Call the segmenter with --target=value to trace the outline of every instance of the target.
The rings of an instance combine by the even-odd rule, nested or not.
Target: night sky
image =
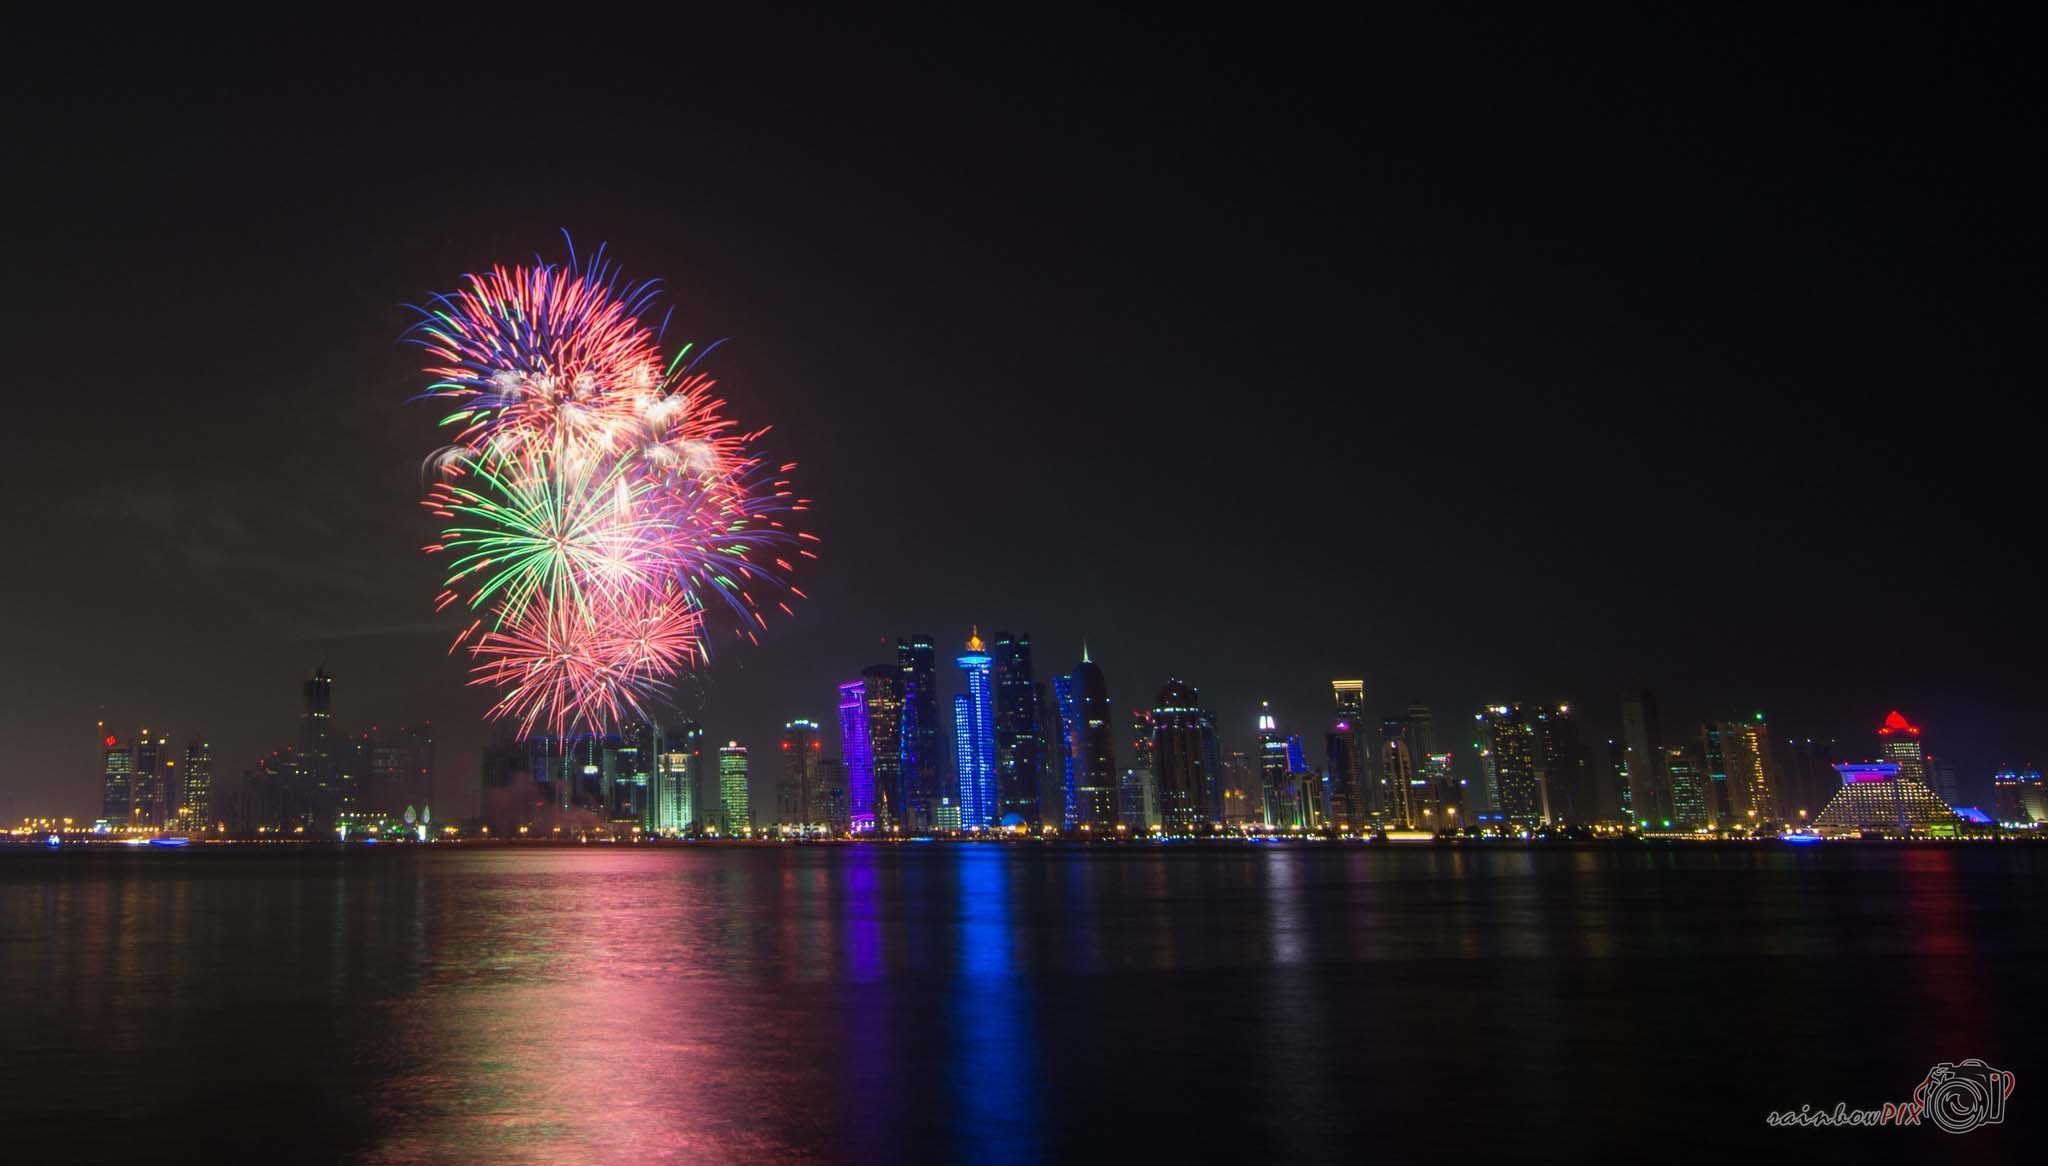
[[[1838,737],[1856,755],[1892,706],[1920,722],[1980,799],[1997,763],[2045,760],[2039,428],[2024,373],[2038,328],[2040,103],[2020,31],[1996,13],[1724,13],[1587,18],[1460,16],[1336,25],[1244,8],[1245,25],[1203,27],[1010,9],[961,20],[612,23],[454,29],[13,29],[5,52],[6,564],[0,815],[98,812],[96,723],[211,737],[223,782],[295,734],[299,682],[324,663],[343,725],[433,719],[448,809],[472,807],[483,708],[431,607],[443,565],[422,555],[419,462],[437,443],[403,309],[473,269],[605,242],[630,275],[665,280],[673,340],[731,338],[711,362],[735,413],[799,468],[824,557],[801,581],[812,601],[685,687],[709,733],[770,751],[784,719],[833,717],[835,683],[892,656],[897,635],[932,633],[947,660],[972,623],[1033,633],[1041,678],[1076,661],[1085,636],[1120,708],[1149,702],[1169,675],[1193,681],[1241,749],[1264,697],[1291,728],[1319,734],[1332,675],[1364,675],[1375,713],[1427,700],[1445,725],[1488,701],[1573,699],[1605,737],[1628,684],[1655,689],[1672,724],[1762,708],[1780,732]]]

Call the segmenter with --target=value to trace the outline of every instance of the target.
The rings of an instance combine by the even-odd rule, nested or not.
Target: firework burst
[[[450,558],[441,607],[462,605],[475,616],[455,642],[474,658],[473,682],[499,691],[491,716],[514,720],[523,734],[604,728],[647,715],[646,705],[682,671],[707,659],[706,616],[714,601],[746,639],[766,624],[765,604],[788,613],[795,559],[812,557],[813,536],[791,525],[806,506],[788,480],[793,464],[769,464],[755,448],[766,429],[747,431],[722,412],[727,405],[687,344],[664,361],[658,328],[646,323],[659,289],[652,283],[627,283],[600,252],[588,261],[494,268],[431,300],[408,338],[431,355],[424,398],[451,404],[441,423],[453,440],[429,458],[426,506],[446,524],[428,551]]]

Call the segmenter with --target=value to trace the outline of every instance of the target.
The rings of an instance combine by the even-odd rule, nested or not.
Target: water
[[[1709,1160],[1752,1151],[1801,1160],[2039,1159],[2048,1100],[2041,1050],[2048,1031],[2048,927],[2036,905],[2048,850],[2009,846],[1535,851],[1294,847],[1070,849],[911,845],[901,847],[314,851],[0,851],[0,1150],[10,1161],[243,1157],[298,1162],[1357,1160],[1455,1156]],[[1762,1124],[1769,1110],[1903,1100],[1933,1063],[1975,1056],[2019,1074],[2005,1124],[1958,1137],[1933,1130],[1775,1130]]]

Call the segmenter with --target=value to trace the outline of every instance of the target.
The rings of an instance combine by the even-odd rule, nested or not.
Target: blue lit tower
[[[975,628],[966,644],[966,651],[955,660],[964,673],[970,691],[954,698],[956,748],[962,827],[968,829],[995,827],[1001,817],[996,770],[996,734],[991,673],[993,661]]]
[[[1079,744],[1077,738],[1080,716],[1074,689],[1074,677],[1070,674],[1057,674],[1052,681],[1055,703],[1053,724],[1059,762],[1061,798],[1061,829],[1072,830],[1079,824],[1078,793]]]
[[[875,779],[869,702],[866,680],[852,680],[839,685],[839,715],[843,753],[850,804],[849,822],[853,832],[872,831],[875,824]]]
[[[902,826],[908,831],[925,831],[934,828],[933,808],[940,797],[943,766],[937,698],[937,680],[934,644],[930,636],[916,635],[907,640],[899,638],[897,645],[897,666],[901,684],[902,705],[899,750],[904,805]]]
[[[1122,816],[1119,775],[1115,762],[1113,711],[1101,669],[1093,663],[1084,644],[1083,659],[1072,673],[1055,677],[1054,684],[1058,697],[1059,750],[1065,792],[1063,826],[1068,829],[1084,827],[1093,832],[1114,832]]]
[[[1040,822],[1040,780],[1043,762],[1041,730],[1038,721],[1039,691],[1034,678],[1029,633],[1015,637],[1005,630],[996,632],[992,666],[997,781],[999,797],[998,818],[1003,824],[1033,826]]]

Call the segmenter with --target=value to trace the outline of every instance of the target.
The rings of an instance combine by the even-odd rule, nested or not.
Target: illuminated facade
[[[1264,823],[1270,829],[1287,833],[1303,829],[1302,815],[1286,742],[1279,732],[1268,702],[1263,702],[1257,721],[1257,737],[1260,787],[1264,810]]]
[[[804,830],[823,825],[825,820],[818,803],[819,781],[819,763],[822,759],[822,741],[819,727],[816,722],[806,719],[794,719],[785,724],[781,743],[782,773],[778,788],[778,824],[788,830]]]
[[[2044,798],[2043,778],[2039,771],[2025,771],[2008,768],[1993,775],[1994,819],[2002,825],[2028,827],[2048,821],[2048,798]]]
[[[899,735],[900,768],[904,787],[906,830],[913,832],[931,830],[935,825],[933,810],[942,794],[942,776],[947,766],[941,751],[935,647],[929,635],[897,640],[897,666],[903,694],[902,722]]]
[[[133,807],[129,824],[149,829],[163,829],[167,824],[173,796],[169,787],[172,779],[169,744],[144,729],[135,743],[132,784],[133,792]]]
[[[1463,785],[1454,775],[1452,755],[1447,753],[1430,753],[1422,758],[1423,787],[1428,791],[1428,799],[1420,807],[1421,819],[1416,825],[1438,833],[1460,829],[1464,826]]]
[[[1071,825],[1088,827],[1092,832],[1113,832],[1122,819],[1115,741],[1115,713],[1107,691],[1106,678],[1084,647],[1081,663],[1065,677],[1069,706],[1061,708],[1064,753],[1071,773]]]
[[[870,713],[865,680],[854,680],[840,684],[838,710],[843,759],[845,764],[849,801],[849,825],[854,832],[872,831],[875,824],[875,790]]]
[[[1901,778],[1927,784],[1927,775],[1921,728],[1911,723],[1897,710],[1892,710],[1878,730],[1880,759],[1897,764]]]
[[[662,834],[680,834],[698,823],[701,810],[700,793],[704,777],[703,728],[694,721],[660,729],[655,765],[655,784],[652,798],[653,820],[649,829]]]
[[[1698,746],[1666,746],[1664,768],[1669,784],[1672,806],[1671,829],[1696,830],[1713,825],[1717,818],[1712,782]]]
[[[1535,752],[1535,736],[1520,704],[1491,705],[1477,715],[1482,763],[1497,811],[1502,821],[1524,828],[1541,824],[1546,820]]]
[[[213,761],[209,742],[192,738],[187,741],[179,786],[180,800],[178,817],[183,828],[189,830],[204,830],[213,823]]]
[[[1325,742],[1326,775],[1332,824],[1341,830],[1356,830],[1370,821],[1368,786],[1370,777],[1365,768],[1361,722],[1344,715],[1340,714],[1327,732]]]
[[[1406,719],[1386,719],[1381,724],[1375,794],[1380,807],[1379,824],[1386,829],[1407,829],[1417,815],[1412,800],[1417,767],[1407,733]]]
[[[1843,783],[1813,823],[1815,831],[1824,835],[1878,834],[1893,837],[1953,835],[1958,821],[1955,812],[1920,781],[1907,775],[1897,762],[1835,765]]]
[[[104,755],[101,817],[113,828],[129,826],[133,807],[134,754],[130,747],[120,744],[117,738],[108,736],[103,739]]]
[[[719,811],[719,831],[729,837],[743,837],[752,831],[749,785],[749,756],[747,748],[736,741],[731,741],[718,749]]]
[[[993,648],[991,674],[998,797],[997,818],[1003,824],[1033,827],[1040,823],[1040,788],[1044,767],[1043,739],[1038,710],[1043,702],[1034,675],[1029,633],[1014,637],[1007,631],[998,631]]]
[[[1132,765],[1120,776],[1119,793],[1119,815],[1122,824],[1133,834],[1142,834],[1160,825],[1154,762],[1154,732],[1151,710],[1137,709],[1131,713],[1131,739]]]
[[[872,828],[884,830],[905,827],[905,808],[909,797],[904,778],[902,731],[905,708],[903,682],[899,668],[893,665],[878,665],[863,670],[862,678],[869,721],[868,742],[871,752],[873,795],[871,809]]]
[[[996,744],[991,670],[993,661],[976,629],[970,636],[964,653],[955,659],[965,676],[969,692],[955,697],[955,755],[961,819],[963,829],[992,829],[1000,820],[1000,803],[996,775]]]
[[[1702,744],[1705,766],[1713,790],[1717,821],[1723,825],[1766,825],[1779,821],[1778,784],[1767,724],[1759,712],[1751,720],[1711,723],[1702,728]]]

